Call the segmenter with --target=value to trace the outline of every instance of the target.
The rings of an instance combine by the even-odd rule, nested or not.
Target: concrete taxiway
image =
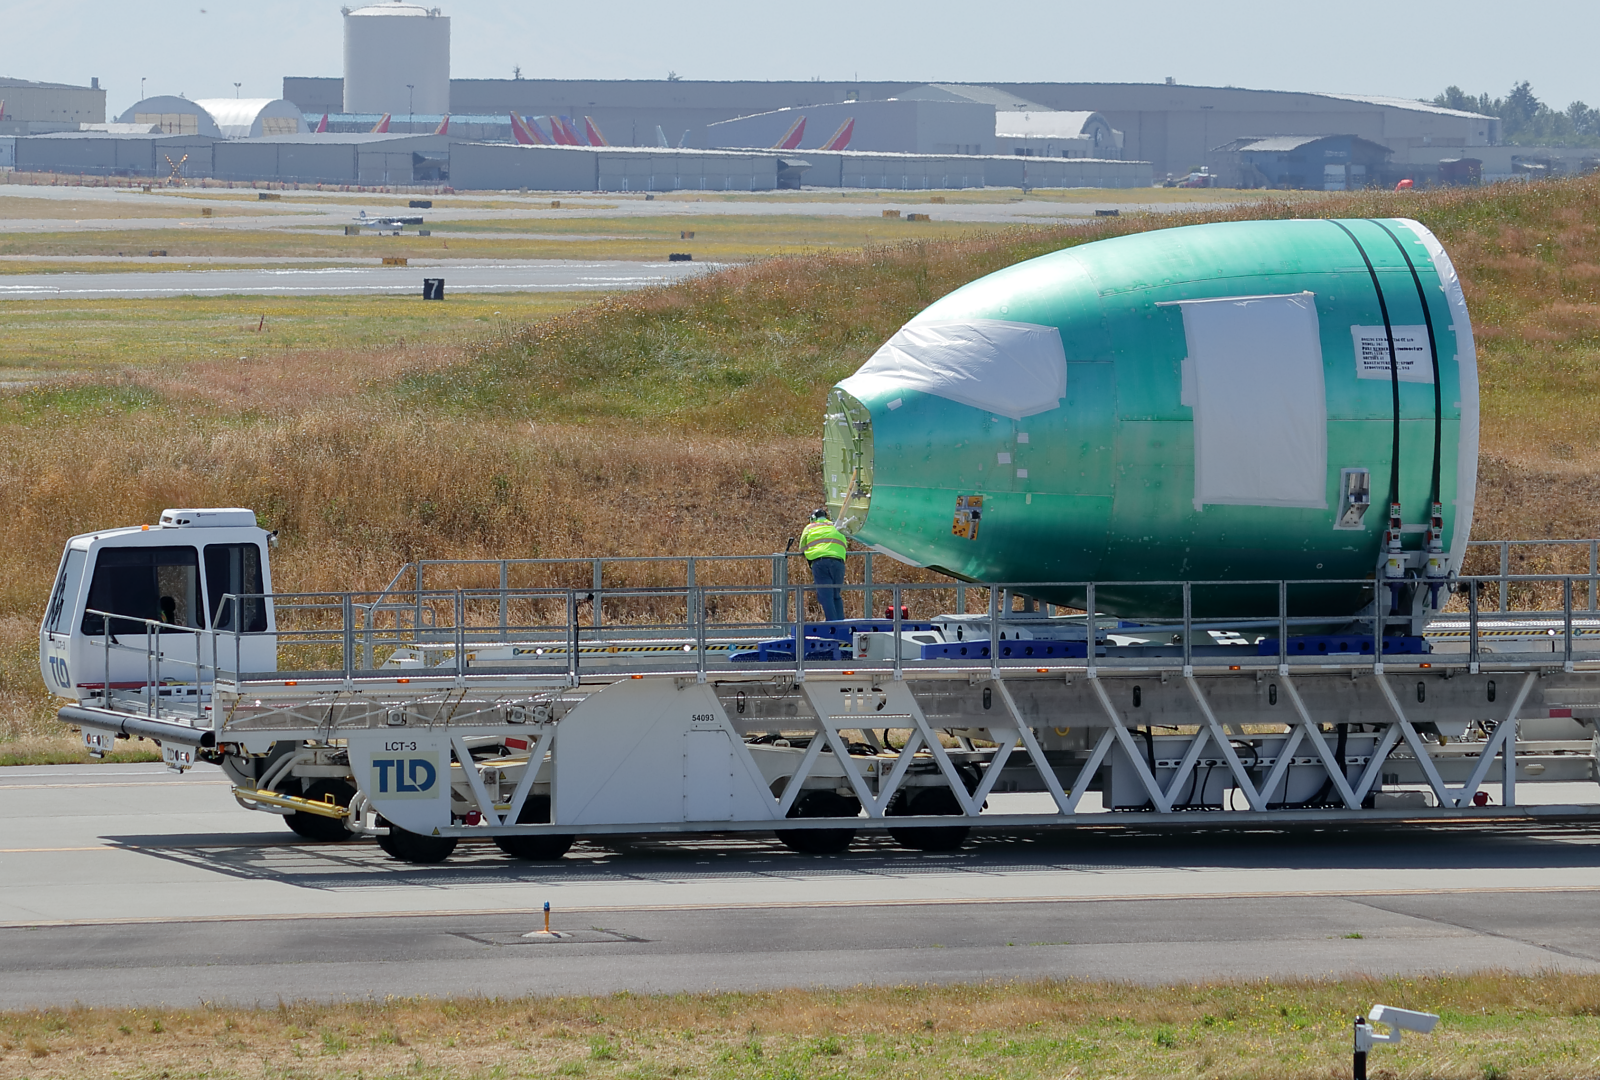
[[[487,844],[463,845],[448,863],[426,867],[395,864],[368,842],[323,846],[299,842],[276,818],[236,808],[215,772],[174,776],[152,765],[19,768],[0,772],[0,818],[9,824],[0,852],[0,1009],[71,1003],[171,1004],[404,994],[606,992],[1054,977],[1104,977],[1146,981],[1503,969],[1600,971],[1600,931],[1591,912],[1600,895],[1600,830],[1582,825],[1412,826],[1349,830],[1159,832],[1124,814],[1104,829],[983,837],[947,856],[909,852],[874,837],[835,857],[796,856],[766,837],[702,837],[669,842],[607,838],[605,846],[582,844],[557,864],[514,863]],[[561,938],[530,938],[548,901]]]
[[[420,260],[406,267],[368,266],[255,268],[226,268],[141,272],[17,274],[0,276],[0,299],[93,299],[244,295],[302,296],[373,295],[420,295],[424,277],[444,277],[447,292],[477,293],[630,290],[667,284],[721,268],[715,263],[557,260],[527,260],[511,261]]]

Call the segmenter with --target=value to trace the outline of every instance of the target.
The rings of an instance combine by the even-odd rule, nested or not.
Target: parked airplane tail
[[[371,129],[371,133],[388,133],[390,129],[391,113],[385,113],[375,126]]]
[[[326,111],[315,129],[315,133],[327,133],[329,122],[329,115]]]
[[[849,116],[833,134],[820,148],[821,150],[834,151],[841,151],[847,148],[853,136],[854,118]]]
[[[606,146],[610,145],[604,137],[594,120],[588,116],[584,116],[584,123],[585,135],[590,146]]]
[[[677,148],[686,148],[688,145],[688,141],[690,134],[690,129],[685,129],[677,145]]]
[[[771,149],[778,150],[795,150],[804,135],[806,118],[802,115],[791,126]]]
[[[510,115],[513,137],[518,145],[550,145],[550,140],[545,137],[542,131],[534,120],[521,117],[512,111]]]
[[[553,115],[549,117],[552,134],[556,143],[560,145],[574,146],[583,145],[583,141],[578,135],[575,129],[575,123],[570,117]]]
[[[656,125],[656,146],[667,149],[670,145],[666,135],[661,125]]]
[[[445,114],[440,124],[436,129],[434,135],[447,135],[448,133],[450,118],[449,114]]]

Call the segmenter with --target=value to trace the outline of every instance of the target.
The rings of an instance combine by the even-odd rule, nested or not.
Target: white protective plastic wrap
[[[921,391],[1016,420],[1057,408],[1066,391],[1066,361],[1059,330],[1052,326],[997,320],[915,323],[903,327],[854,374],[838,385],[856,397],[883,388]]]

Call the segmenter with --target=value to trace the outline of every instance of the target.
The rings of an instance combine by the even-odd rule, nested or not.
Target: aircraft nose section
[[[843,531],[854,535],[865,523],[869,514],[873,477],[873,425],[870,411],[860,400],[836,386],[830,393],[825,417],[823,474],[828,510]]]

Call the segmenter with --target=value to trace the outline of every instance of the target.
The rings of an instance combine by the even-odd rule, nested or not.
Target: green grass
[[[0,335],[8,344],[0,364],[0,379],[38,378],[54,374],[96,372],[108,376],[130,369],[147,371],[200,360],[245,359],[260,362],[289,351],[363,351],[439,343],[464,344],[594,301],[596,294],[577,292],[512,294],[454,293],[441,302],[425,302],[418,296],[251,297],[91,300],[21,300],[0,302]],[[68,391],[34,391],[20,399],[0,399],[0,413],[26,419],[55,394],[126,394],[127,390],[109,385]]]
[[[1098,238],[1189,222],[1318,214],[1418,217],[1441,237],[1462,277],[1479,344],[1483,426],[1475,536],[1487,539],[1593,535],[1600,517],[1600,257],[1600,177],[1534,185],[1413,193],[1356,193],[1064,225],[977,230],[943,241],[897,223],[898,242],[760,261],[666,288],[606,297],[569,311],[574,298],[453,297],[439,305],[403,298],[0,303],[11,381],[68,371],[73,378],[0,392],[0,477],[0,558],[0,742],[46,737],[59,728],[37,672],[36,626],[65,535],[153,519],[165,505],[252,505],[285,534],[275,583],[284,590],[380,587],[409,558],[773,552],[794,532],[794,510],[817,500],[818,420],[826,390],[928,303],[972,279],[1020,260]],[[738,216],[750,238],[772,220]]]
[[[951,242],[909,239],[860,250],[781,258],[655,291],[608,299],[595,306],[528,327],[507,342],[480,347],[467,363],[407,379],[401,388],[415,404],[525,416],[665,422],[701,431],[813,433],[826,388],[856,367],[901,324],[937,297],[992,270],[1063,247],[1136,231],[1209,221],[1318,216],[1416,216],[1440,236],[1462,276],[1480,339],[1486,446],[1537,435],[1580,456],[1600,449],[1600,436],[1587,418],[1600,402],[1600,265],[1600,177],[1569,182],[1408,193],[1360,193],[1309,200],[1269,200],[1204,212],[1129,215],[1086,223],[974,232]]]
[[[1377,1001],[1440,1013],[1436,1031],[1372,1051],[1370,1075],[1445,1080],[1542,1080],[1593,1075],[1600,1057],[1600,979],[1590,975],[1491,975],[1155,986],[1063,981],[968,986],[563,998],[368,1001],[334,1005],[287,1003],[271,1009],[56,1009],[0,1015],[0,1075],[73,1078],[105,1075],[340,1078],[404,1075],[436,1077],[751,1078],[988,1078],[1004,1080],[1069,1077],[1139,1080],[1185,1076],[1321,1080],[1350,1074],[1350,1021]]]
[[[706,260],[739,260],[827,248],[852,248],[910,236],[950,238],[994,227],[946,221],[915,222],[871,217],[732,215],[708,220],[703,217],[602,218],[566,215],[563,210],[541,219],[430,223],[431,236],[343,235],[344,218],[307,219],[289,228],[243,229],[199,223],[181,228],[118,229],[0,234],[0,255],[39,258],[141,256],[152,250],[165,250],[168,268],[178,268],[183,259],[222,256],[241,258],[372,259],[382,256],[465,259],[585,259],[664,260],[669,253],[686,251]],[[697,232],[693,241],[679,237],[684,229]]]

